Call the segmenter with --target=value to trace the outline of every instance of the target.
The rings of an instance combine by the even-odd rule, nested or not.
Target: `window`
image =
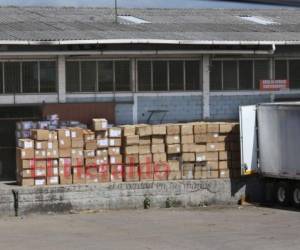
[[[284,80],[288,79],[287,68],[287,61],[285,60],[276,60],[275,63],[275,79],[280,80]]]
[[[195,61],[185,61],[185,68],[186,86],[186,90],[200,90],[201,79],[200,78],[201,69],[201,65],[200,61],[199,61],[193,60]]]
[[[253,61],[249,60],[243,60],[239,61],[239,89],[244,90],[248,90],[253,89]]]
[[[115,90],[118,91],[130,91],[131,89],[130,69],[130,62],[128,61],[116,61],[115,64]]]
[[[169,64],[169,72],[170,90],[184,90],[184,82],[183,61],[170,61]]]
[[[81,91],[84,92],[94,92],[96,89],[96,62],[94,61],[85,61],[81,62]]]
[[[151,86],[151,61],[139,61],[138,64],[138,90],[141,91],[151,91],[152,87]]]
[[[223,89],[226,90],[233,90],[237,89],[237,61],[223,61]]]
[[[23,62],[22,65],[22,92],[25,93],[35,93],[39,92],[39,88],[38,71],[38,63],[36,62]]]
[[[56,84],[57,82],[57,76],[56,72],[57,72],[56,62],[52,61],[41,61],[40,64],[40,92],[45,93],[49,93],[58,91],[57,90]]]
[[[80,90],[80,75],[79,62],[66,62],[66,91],[69,92],[79,92]]]
[[[168,90],[168,85],[167,66],[167,61],[153,61],[153,90],[158,91],[164,91]]]
[[[290,60],[289,63],[289,74],[290,84],[290,88],[295,89],[300,88],[300,60]]]
[[[98,62],[98,87],[99,91],[109,92],[113,92],[114,90],[114,79],[113,74],[114,76],[113,69],[113,62],[111,61],[104,61],[102,62]]]
[[[220,61],[212,61],[212,63],[210,69],[210,89],[213,90],[222,90],[222,62]]]
[[[260,81],[263,80],[267,80],[271,78],[270,75],[270,64],[269,60],[255,60],[254,63],[255,81],[255,89],[259,89],[260,87]]]
[[[20,91],[21,76],[20,71],[21,73],[20,66],[21,68],[20,62],[6,62],[4,63],[5,77],[5,93],[19,93]]]

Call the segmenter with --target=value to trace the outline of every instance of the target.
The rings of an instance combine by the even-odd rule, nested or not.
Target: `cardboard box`
[[[95,136],[96,140],[101,139],[109,138],[108,137],[108,131],[107,130],[105,131],[97,131],[95,132]]]
[[[181,137],[181,143],[184,144],[193,144],[194,142],[194,135],[184,135],[182,136]]]
[[[206,162],[202,164],[202,169],[205,170],[219,170],[219,162],[217,161],[206,161]]]
[[[69,128],[70,132],[71,140],[76,139],[78,140],[79,139],[83,140],[83,130],[82,128],[72,127],[74,128]]]
[[[110,166],[108,165],[101,165],[99,166],[98,167],[98,173],[107,173],[109,176]]]
[[[35,170],[33,169],[23,169],[19,171],[18,174],[21,178],[34,178],[35,176]]]
[[[96,150],[97,148],[97,141],[96,140],[92,140],[85,143],[85,150]]]
[[[46,151],[46,158],[51,159],[59,158],[59,153],[58,149],[49,149],[47,150]]]
[[[134,165],[139,163],[139,154],[134,154],[130,155],[124,155],[125,163],[125,164],[130,165],[128,164],[132,164]]]
[[[71,157],[71,148],[60,148],[59,151],[59,157],[62,158],[67,158]]]
[[[84,145],[84,140],[82,139],[72,139],[71,142],[71,147],[74,148],[79,148],[83,149]],[[89,142],[88,140],[87,142]]]
[[[58,136],[57,131],[49,131],[49,133],[48,140],[51,141],[57,141],[58,140]]]
[[[179,171],[172,171],[168,173],[168,180],[180,180],[182,179],[181,172]]]
[[[16,161],[17,169],[21,170],[24,169],[31,169],[35,167],[35,162],[37,161],[33,159],[31,160],[23,160],[19,158],[18,157]]]
[[[122,134],[122,132],[121,128],[117,127],[111,127],[113,128],[109,128],[109,137],[112,138],[121,138]]]
[[[114,146],[121,147],[122,143],[121,144],[121,139],[119,138],[110,138],[109,141],[109,146]]]
[[[95,133],[93,131],[86,129],[84,130],[83,131],[83,138],[84,142],[91,141],[91,140],[95,140]]]
[[[32,129],[31,131],[32,139],[40,141],[47,141],[49,138],[49,131],[44,129]]]
[[[97,166],[104,165],[108,165],[108,158],[109,160],[108,156],[100,156],[102,157],[98,156],[98,158],[96,155],[96,164]],[[118,156],[113,156],[111,157],[115,158]],[[115,161],[117,161],[116,159]]]
[[[61,169],[66,168],[71,168],[71,158],[60,158],[59,161],[59,167],[60,169],[63,168]]]
[[[95,175],[86,175],[86,179],[85,180],[86,182],[84,183],[89,184],[99,183],[99,178],[98,173]]]
[[[179,144],[170,144],[168,145],[167,146],[167,154],[177,154],[181,152],[181,145]]]
[[[22,178],[18,180],[18,184],[22,186],[34,186],[35,182],[34,183],[34,178]]]
[[[108,150],[106,149],[99,149],[97,150],[96,151],[96,156],[103,157],[108,157]]]
[[[47,177],[46,182],[47,185],[58,185],[59,183],[59,176],[50,176],[52,177]]]
[[[153,181],[154,179],[154,173],[150,171],[146,172],[141,172],[140,175],[140,181]]]
[[[46,161],[47,169],[50,168],[59,168],[59,163],[58,159],[50,159],[49,161],[49,159]]]
[[[70,141],[71,137],[70,130],[68,129],[59,129],[55,130],[57,131],[58,138],[59,140],[62,139],[69,139]]]
[[[130,135],[128,136],[124,136],[123,138],[124,144],[125,146],[138,145],[139,143],[139,136],[137,135]]]
[[[110,147],[109,146],[108,151],[109,156],[116,155],[120,155],[121,154],[120,149],[120,147]]]
[[[231,160],[231,152],[225,151],[220,151],[222,152],[218,152],[219,158],[220,161],[224,161]]]
[[[151,136],[143,136],[145,137],[140,137],[139,140],[139,145],[151,145]]]
[[[91,167],[86,167],[85,169],[85,173],[86,183],[98,183],[98,167],[94,166],[89,166]]]
[[[108,121],[105,119],[95,118],[92,120],[93,124],[93,130],[96,131],[100,131],[107,130],[108,125]]]
[[[208,133],[207,136],[207,142],[209,143],[224,142],[225,142],[226,138],[226,136],[224,135],[222,135],[218,133]]]
[[[47,157],[47,151],[45,150],[34,150],[34,158],[37,159],[46,159]]]
[[[34,147],[34,141],[30,139],[18,139],[18,147],[24,149],[33,149]]]
[[[178,124],[167,124],[167,135],[179,135],[180,133],[180,125]]]
[[[110,182],[110,177],[109,168],[108,171],[104,172],[99,172],[98,175],[98,179],[99,183],[105,183]]]
[[[142,137],[147,136],[151,136],[152,134],[152,126],[150,125],[146,125],[142,124],[140,125],[136,125],[136,134]]]
[[[121,165],[111,165],[110,174],[110,178],[111,182],[122,182],[123,180],[123,166]]]
[[[207,138],[208,140],[207,135],[208,134],[198,134],[194,135],[194,142],[196,143],[200,143],[198,144],[203,143],[207,143]]]
[[[226,149],[226,144],[224,143],[207,143],[207,145],[206,149],[208,152],[219,151],[225,151]]]
[[[219,178],[229,178],[230,176],[230,174],[229,169],[220,169],[219,172]]]
[[[212,170],[202,169],[201,173],[201,177],[204,179],[214,179],[219,178],[219,171],[217,170]]]
[[[165,144],[152,144],[151,147],[151,151],[153,154],[160,153],[165,153]]]
[[[207,133],[219,133],[220,131],[219,126],[220,128],[219,123],[214,123],[210,122],[212,123],[207,123]]]
[[[48,146],[48,141],[35,141],[35,147],[33,148],[40,150],[47,150]]]
[[[224,170],[225,168],[225,170],[231,168],[231,162],[229,161],[219,161],[219,168],[220,170]]]
[[[187,153],[199,153],[204,152],[206,151],[206,147],[205,145],[195,144],[182,144],[182,152]]]
[[[62,138],[58,140],[59,144],[59,149],[67,149],[71,148],[71,139],[69,138]]]
[[[108,138],[104,138],[100,139],[97,139],[97,147],[100,148],[106,148],[110,145],[109,144]]]
[[[145,154],[143,155],[139,154],[139,163],[142,164],[147,163],[151,163],[152,161],[152,154]]]
[[[182,166],[182,179],[186,180],[190,180],[194,179],[194,168],[195,170],[194,164],[190,163],[184,163]]]
[[[165,142],[165,136],[163,135],[153,135],[151,138],[151,143],[154,144],[164,144]]]
[[[134,125],[122,125],[124,126],[120,126],[122,130],[122,135],[126,137],[127,136],[131,136],[135,135],[135,133],[136,129]]]
[[[27,149],[17,148],[16,150],[16,154],[17,158],[22,159],[33,159],[34,157],[34,149]]]
[[[140,172],[143,173],[151,173],[149,174],[153,173],[154,169],[154,164],[153,164],[150,162],[144,164],[140,164]],[[153,175],[152,178],[153,180]]]
[[[169,172],[154,172],[153,175],[153,180],[156,181],[164,181],[168,180]]]
[[[81,158],[81,160],[84,156],[83,153],[83,149],[79,148],[72,148],[71,151],[71,157],[74,158]]]
[[[34,185],[37,186],[42,186],[46,185],[46,178],[44,177],[38,177],[40,178],[35,178],[34,181]]]
[[[202,134],[206,134],[207,132],[207,124],[205,123],[197,123],[195,124],[194,125],[194,133],[195,135]]]
[[[169,171],[172,172],[179,172],[180,170],[180,165],[179,161],[175,160],[170,160],[169,162],[168,160]]]
[[[133,146],[128,146],[124,147],[124,153],[127,155],[138,154],[139,152],[139,146],[135,145]]]
[[[152,125],[152,134],[155,135],[166,135],[166,125]]]
[[[71,166],[76,167],[83,167],[84,165],[84,160],[86,159],[80,158],[71,158]]]
[[[153,172],[169,172],[170,170],[170,168],[168,162],[157,162],[153,164]]]
[[[193,131],[194,125],[190,123],[186,123],[188,124],[182,124],[181,127],[181,135],[193,135]]]
[[[219,160],[218,153],[219,152],[205,152],[201,153],[196,153],[196,162],[211,161],[217,161]]]
[[[195,162],[195,153],[182,153],[182,161],[185,162]]]
[[[151,153],[151,149],[150,145],[139,145],[139,154],[150,154]]]
[[[235,132],[235,133],[239,131],[239,124],[237,123],[220,123],[220,133],[228,133]]]
[[[84,158],[88,158],[95,157],[95,150],[86,150],[82,151],[84,152]]]
[[[34,175],[35,179],[37,177],[46,177],[47,173],[46,168],[40,168],[36,167],[34,170]]]
[[[85,168],[83,167],[73,167],[73,184],[85,184]]]
[[[166,138],[166,143],[169,144],[179,144],[180,142],[180,136],[178,135],[167,135]]]
[[[152,155],[153,161],[153,162],[157,163],[155,162],[167,162],[167,157],[166,153],[156,153]]]
[[[136,166],[124,166],[124,181],[127,182],[132,182],[139,181],[139,168]]]
[[[123,160],[122,158],[124,157],[120,154],[118,155],[111,155],[109,158],[110,165],[111,164],[122,164]]]

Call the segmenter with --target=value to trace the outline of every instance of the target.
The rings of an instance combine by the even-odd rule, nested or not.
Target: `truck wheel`
[[[291,198],[293,206],[297,208],[300,208],[300,184],[296,184],[293,186]]]
[[[290,201],[290,188],[288,183],[284,182],[280,182],[276,185],[275,192],[275,199],[277,203],[278,204],[284,206],[288,206]]]

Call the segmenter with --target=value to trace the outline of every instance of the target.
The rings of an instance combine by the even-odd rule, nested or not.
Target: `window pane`
[[[8,93],[19,93],[20,91],[20,63],[18,62],[6,62],[5,65],[5,92]]]
[[[79,70],[79,62],[66,62],[66,91],[69,92],[78,92],[80,91]]]
[[[56,92],[57,78],[57,73],[56,62],[52,61],[43,61],[45,62],[40,62],[40,92],[44,92],[48,93],[52,92]]]
[[[23,62],[22,65],[22,92],[25,93],[37,93],[38,91],[38,63],[36,62]]]
[[[141,91],[151,91],[151,61],[139,61],[138,64],[138,90]]]
[[[270,67],[269,60],[255,60],[254,63],[255,82],[255,89],[259,89],[260,84],[260,80],[266,80],[270,79]]]
[[[131,90],[130,77],[130,62],[128,61],[116,61],[115,64],[115,71],[116,87],[116,91],[129,91]]]
[[[248,60],[246,61],[239,61],[239,89],[244,90],[253,89],[253,61]]]
[[[113,62],[109,61],[105,61],[101,62],[98,62],[98,83],[99,91],[107,91],[111,92],[114,90],[113,83]]]
[[[275,60],[275,79],[280,80],[286,80],[288,78],[287,75],[287,61],[285,60]]]
[[[94,61],[85,61],[81,62],[81,91],[86,92],[94,92],[96,88],[96,62]]]
[[[184,90],[184,86],[183,71],[183,61],[170,61],[169,64],[169,72],[170,86],[170,90]]]
[[[201,86],[200,88],[200,61],[187,61],[185,62],[186,78],[186,90],[200,90]]]
[[[290,84],[290,88],[294,89],[296,88],[300,88],[300,60],[290,60],[289,63],[289,74]]]
[[[236,90],[237,88],[237,62],[235,61],[223,61],[223,89],[226,90]]]
[[[167,62],[165,61],[153,61],[153,89],[156,91],[163,91],[168,90],[167,75]]]
[[[222,79],[221,66],[221,61],[212,61],[211,67],[210,70],[210,89],[213,90],[222,90],[222,82],[221,77]]]

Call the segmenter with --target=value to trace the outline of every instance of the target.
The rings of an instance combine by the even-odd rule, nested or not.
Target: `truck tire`
[[[300,184],[297,184],[293,185],[291,197],[291,200],[294,207],[299,209],[300,207]]]
[[[291,194],[290,187],[289,183],[285,182],[278,182],[275,186],[274,198],[275,198],[276,203],[282,206],[286,206],[290,205],[290,200]]]

